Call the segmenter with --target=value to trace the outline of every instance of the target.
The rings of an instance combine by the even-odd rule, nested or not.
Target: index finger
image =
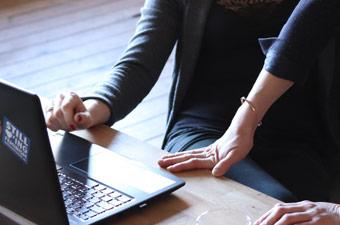
[[[206,154],[203,152],[185,152],[182,154],[175,154],[169,157],[159,160],[158,163],[161,167],[168,167],[175,164],[189,160],[193,158],[206,158]]]
[[[162,159],[172,158],[178,156],[190,154],[195,154],[204,153],[202,152],[206,151],[207,148],[205,147],[203,148],[201,148],[187,151],[179,152],[173,154],[169,154],[167,155],[162,157]]]
[[[308,205],[304,205],[303,202],[297,202],[293,203],[281,203],[277,204],[269,211],[258,219],[255,224],[256,225],[264,223],[269,225],[274,224],[282,218],[285,214],[289,214],[299,212],[303,212],[307,210],[308,209]]]
[[[213,167],[214,163],[211,157],[207,158],[200,158],[196,157],[198,158],[191,158],[187,160],[180,162],[177,163],[166,168],[170,171],[173,172],[179,172],[188,170],[199,169],[210,169]]]

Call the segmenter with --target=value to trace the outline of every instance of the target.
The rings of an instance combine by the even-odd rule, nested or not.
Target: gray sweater
[[[173,81],[169,98],[169,107],[167,125],[167,133],[173,121],[174,116],[180,105],[193,75],[193,73],[199,53],[200,46],[208,13],[213,0],[146,0],[144,6],[141,11],[141,18],[138,23],[137,28],[134,35],[130,41],[127,48],[118,62],[114,67],[107,80],[100,83],[95,92],[90,98],[96,98],[105,102],[111,108],[111,117],[107,124],[111,125],[125,116],[136,107],[149,92],[156,82],[170,54],[176,43],[176,56],[175,65],[173,73]]]

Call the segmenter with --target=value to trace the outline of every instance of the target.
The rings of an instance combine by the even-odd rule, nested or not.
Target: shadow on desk
[[[176,196],[171,194],[172,195],[163,196],[156,199],[148,203],[149,204],[142,208],[137,208],[126,212],[113,218],[98,224],[102,225],[121,224],[135,225],[146,224],[164,224],[171,221],[172,224],[191,224],[192,218],[188,217],[184,217],[180,213],[189,208],[188,204],[180,198]]]

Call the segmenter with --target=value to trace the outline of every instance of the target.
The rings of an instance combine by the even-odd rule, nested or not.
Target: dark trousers
[[[254,147],[247,158],[232,166],[225,176],[236,181],[275,198],[285,202],[291,202],[299,200],[324,201],[328,201],[332,178],[335,176],[335,167],[330,170],[325,164],[324,160],[319,156],[315,150],[315,146],[301,142],[297,142],[287,140],[283,141],[276,140],[272,141],[263,140],[262,135],[256,135]],[[213,130],[187,129],[176,132],[168,136],[165,150],[173,153],[176,152],[189,150],[208,146],[218,139],[222,134]],[[330,157],[332,160],[328,161],[327,164],[339,165],[338,158]]]

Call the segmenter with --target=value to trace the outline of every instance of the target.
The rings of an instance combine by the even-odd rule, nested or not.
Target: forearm
[[[141,17],[136,27],[135,33],[130,40],[126,49],[118,61],[114,66],[112,71],[106,79],[101,81],[94,92],[88,97],[98,97],[107,103],[110,108],[111,113],[111,117],[107,123],[109,126],[123,118],[137,106],[149,92],[155,84],[178,38],[181,25],[182,6],[178,0],[171,1],[157,0],[146,0],[141,11]]]
[[[277,77],[273,75],[265,70],[262,70],[246,99],[252,104],[252,106],[249,106],[249,103],[245,103],[240,107],[235,116],[233,121],[236,122],[237,120],[237,125],[244,131],[255,131],[256,127],[261,121],[265,114],[274,102],[294,84],[294,82]],[[253,105],[254,109],[255,107],[255,111],[250,109]]]
[[[272,104],[287,90],[296,82],[302,83],[307,79],[309,70],[319,54],[333,35],[336,28],[340,25],[338,12],[340,5],[340,1],[336,0],[324,1],[317,1],[301,0],[287,22],[281,31],[277,41],[268,50],[264,67],[252,89],[246,98],[253,103],[256,108],[256,124],[261,121],[263,117]]]
[[[271,105],[284,93],[294,84],[294,82],[277,77],[265,70],[262,70],[259,76],[256,81],[247,97],[247,99],[253,103],[256,109],[256,111],[258,122],[260,122]]]

